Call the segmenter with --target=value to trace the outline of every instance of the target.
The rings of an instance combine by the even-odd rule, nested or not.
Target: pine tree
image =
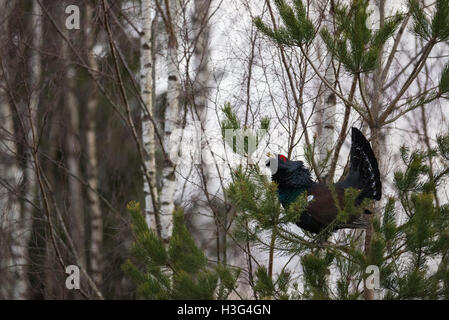
[[[331,34],[326,28],[316,29],[308,15],[306,8],[301,0],[273,0],[281,19],[281,25],[270,27],[258,16],[253,22],[262,33],[278,45],[297,48],[314,70],[323,83],[337,95],[345,104],[345,115],[340,136],[337,142],[329,171],[329,183],[333,179],[336,163],[347,129],[350,111],[354,110],[367,124],[371,132],[371,139],[376,156],[381,160],[384,153],[381,131],[386,124],[394,121],[405,114],[434,100],[446,96],[449,88],[449,69],[447,65],[442,71],[438,87],[424,93],[400,106],[398,103],[424,66],[431,51],[438,43],[448,40],[449,30],[446,22],[449,14],[449,0],[436,0],[435,10],[427,14],[421,2],[414,0],[409,1],[407,14],[398,13],[383,19],[377,30],[369,26],[368,20],[370,13],[367,0],[353,0],[347,5],[339,5],[335,7],[336,30]],[[401,23],[408,14],[412,17],[413,23],[412,31],[425,45],[417,63],[398,93],[389,102],[368,101],[366,79],[372,72],[387,73],[389,66],[383,69],[382,62],[383,50],[388,40],[392,38]],[[372,264],[378,265],[384,262],[382,252],[384,244],[375,225],[376,221],[366,230],[365,253],[358,252],[352,238],[345,250],[359,262],[359,267],[350,266],[337,255],[334,260],[348,276],[361,278],[366,270],[362,268]],[[314,40],[324,42],[329,53],[354,80],[347,96],[337,90],[322,76],[306,51]],[[415,210],[417,217],[423,212],[435,210],[431,195],[423,194],[412,196],[413,202],[400,202],[404,209]],[[358,295],[347,295],[350,281],[338,281],[340,297],[354,297]],[[315,148],[311,146],[306,146],[306,159],[311,162]],[[360,90],[360,104],[355,100],[357,85]],[[316,265],[326,264],[326,254],[319,254],[322,263]],[[421,252],[418,259],[421,264],[424,256]],[[405,196],[398,189],[398,198]],[[382,219],[382,215],[376,214],[376,219]],[[316,282],[305,281],[305,285]],[[419,222],[424,218],[416,218]]]
[[[438,138],[438,147],[427,152],[416,150],[412,151],[405,147],[401,147],[401,158],[407,169],[395,173],[395,185],[397,192],[397,199],[391,198],[386,207],[383,222],[376,225],[379,245],[384,256],[381,266],[381,285],[387,290],[385,298],[404,299],[448,299],[448,279],[449,272],[447,255],[449,246],[449,204],[437,206],[434,197],[440,189],[442,181],[448,176],[449,170],[448,154],[449,140],[449,134]],[[434,175],[431,174],[429,168],[425,163],[429,156],[439,159],[444,165],[443,169]],[[404,214],[401,225],[397,223],[397,217],[402,210]],[[399,202],[401,211],[395,209],[395,202]]]
[[[239,270],[222,265],[210,266],[205,254],[196,246],[192,237],[185,225],[183,212],[179,208],[173,215],[173,233],[167,247],[154,231],[148,228],[138,203],[132,202],[127,206],[132,218],[133,233],[135,240],[131,250],[133,261],[129,260],[124,264],[123,269],[132,279],[137,287],[136,293],[137,297],[144,299],[226,299],[236,287],[236,281],[239,275]]]
[[[403,145],[400,151],[404,169],[396,172],[394,176],[395,188],[395,195],[389,198],[384,208],[382,218],[378,217],[374,220],[373,236],[371,249],[368,255],[359,248],[356,238],[348,234],[344,244],[323,242],[321,237],[305,233],[304,237],[290,231],[289,224],[297,222],[300,215],[307,207],[307,195],[303,194],[286,210],[282,208],[277,198],[277,186],[259,172],[256,167],[243,168],[240,166],[233,171],[233,180],[227,190],[227,195],[238,211],[236,220],[235,237],[269,251],[269,266],[260,266],[255,273],[256,279],[254,289],[258,298],[269,299],[357,299],[362,297],[363,284],[367,275],[366,271],[368,266],[378,266],[380,283],[379,298],[390,299],[444,299],[448,297],[449,268],[447,255],[449,246],[449,204],[437,206],[433,196],[442,188],[442,181],[449,176],[449,133],[438,138],[438,147],[429,151],[411,150]],[[275,255],[300,256],[302,275],[297,283],[292,283],[292,272],[284,269],[277,275],[272,275],[273,250]],[[339,213],[334,223],[345,221],[351,214],[360,214],[360,208],[353,205],[357,190],[351,190],[346,193],[343,203],[338,203]],[[429,157],[436,159],[444,166],[433,175],[426,164]],[[228,122],[238,123],[237,115],[228,113]],[[329,285],[326,280],[332,269],[333,284]]]

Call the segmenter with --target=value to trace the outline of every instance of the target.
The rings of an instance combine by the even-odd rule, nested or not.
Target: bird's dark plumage
[[[304,165],[303,161],[293,161],[289,160],[284,156],[278,155],[277,159],[271,159],[267,164],[273,172],[272,180],[278,184],[278,197],[282,205],[286,208],[303,192],[307,192],[311,199],[306,211],[301,214],[300,219],[297,223],[300,227],[314,233],[318,233],[335,220],[338,211],[333,199],[331,192],[325,184],[316,183],[312,181],[310,172]],[[355,201],[355,205],[360,205],[365,198],[376,200],[381,200],[381,186],[380,175],[377,161],[369,143],[360,131],[356,128],[352,128],[352,142],[350,154],[350,166],[349,173],[343,181],[335,184],[335,189],[341,204],[344,196],[344,190],[348,188],[355,188],[361,190]],[[334,229],[347,228],[354,228],[358,226],[357,217],[353,217],[351,221],[343,225],[336,225]]]

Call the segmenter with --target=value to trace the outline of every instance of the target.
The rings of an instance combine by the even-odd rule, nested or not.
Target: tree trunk
[[[94,281],[99,288],[102,288],[103,276],[103,222],[99,196],[96,191],[98,191],[98,168],[97,155],[96,132],[96,118],[98,102],[98,90],[94,83],[91,87],[87,105],[87,126],[86,139],[88,156],[86,169],[87,173],[87,181],[90,187],[87,189],[88,205],[88,210],[90,217],[91,237],[90,246],[90,257],[89,261],[91,274]],[[91,4],[87,2],[86,7],[86,20],[88,21],[85,35],[88,58],[88,64],[91,72],[95,74],[98,70],[98,64],[94,53],[95,37],[93,17],[94,10]]]
[[[192,117],[195,122],[196,138],[200,139],[199,150],[195,150],[200,156],[201,164],[198,168],[201,182],[201,190],[204,201],[200,201],[205,204],[199,208],[200,211],[192,216],[192,224],[198,230],[204,230],[196,234],[196,238],[202,243],[206,244],[205,250],[216,255],[217,262],[226,261],[226,231],[223,225],[227,225],[226,216],[221,214],[221,210],[218,210],[216,200],[215,202],[216,187],[219,183],[214,184],[214,160],[210,141],[205,133],[210,132],[211,129],[208,117],[208,103],[210,88],[211,72],[209,68],[209,62],[211,58],[210,41],[211,26],[209,21],[212,1],[208,0],[194,0],[194,10],[192,14],[192,37],[191,41],[194,48],[193,54],[194,72],[191,81],[190,103],[192,108]],[[210,239],[215,238],[215,244]]]
[[[194,59],[196,75],[194,82],[193,95],[196,114],[199,120],[205,125],[207,117],[207,100],[209,91],[210,69],[209,71],[210,47],[210,25],[208,20],[211,3],[211,0],[195,0],[194,5],[194,12],[192,18],[194,41],[195,46],[194,51]]]
[[[0,261],[0,270],[5,270],[0,279],[0,297],[9,299],[13,298],[24,299],[27,288],[24,266],[21,266],[20,256],[17,250],[20,245],[20,235],[18,232],[22,223],[20,211],[20,205],[16,191],[20,183],[20,178],[23,174],[17,162],[16,132],[14,127],[13,110],[9,100],[8,91],[8,84],[6,78],[7,67],[3,62],[7,52],[1,52],[0,57],[0,117],[3,129],[0,139],[0,237],[4,240],[0,248],[4,253]],[[12,10],[12,1],[0,0],[0,20],[3,24],[0,28],[1,37],[0,46],[6,51],[8,50],[8,22],[9,16]]]
[[[326,158],[329,151],[333,150],[334,146],[335,117],[336,115],[336,95],[324,84],[322,84],[319,93],[317,106],[316,129],[316,146],[319,152],[319,161],[323,162]],[[325,78],[330,84],[335,84],[335,74],[333,64],[332,55],[326,54],[324,65],[326,67]],[[333,23],[333,0],[329,6],[329,12],[323,19],[323,24],[331,33],[334,32]],[[320,55],[321,50],[317,51]]]
[[[172,139],[172,135],[176,130],[180,129],[179,104],[180,87],[178,55],[178,44],[177,35],[178,29],[177,25],[178,19],[178,9],[177,0],[169,0],[170,7],[168,11],[171,18],[167,27],[167,31],[169,39],[168,44],[167,70],[168,74],[167,101],[165,112],[164,141],[164,150],[168,153],[179,148],[179,144],[177,139]],[[176,164],[172,161],[165,161],[162,173],[163,184],[160,196],[160,200],[161,206],[160,211],[161,233],[162,240],[167,243],[172,233],[173,221],[173,212],[175,208],[176,174]]]
[[[32,6],[32,12],[30,28],[33,34],[32,45],[33,46],[30,61],[30,95],[27,115],[23,118],[27,118],[27,148],[26,152],[27,158],[25,172],[26,179],[25,196],[32,202],[36,193],[35,166],[33,155],[37,148],[37,142],[34,130],[37,128],[37,111],[39,103],[40,86],[42,71],[42,62],[41,55],[39,51],[42,47],[43,43],[43,30],[42,9],[37,1],[33,1]],[[29,258],[28,244],[31,234],[33,214],[33,207],[29,202],[25,201],[22,207],[21,215],[13,231],[11,250],[13,265],[17,267],[16,272],[16,278],[12,288],[12,299],[26,299],[29,288],[28,277],[26,273],[26,268]]]
[[[370,96],[371,110],[375,122],[370,124],[371,138],[371,145],[374,153],[378,161],[379,169],[381,177],[381,181],[384,181],[385,173],[385,168],[384,157],[386,156],[385,135],[381,128],[382,124],[377,122],[382,111],[382,90],[383,86],[382,77],[382,72],[383,60],[379,59],[378,65],[376,70],[373,74],[373,88]],[[371,248],[373,233],[373,217],[370,217],[371,222],[366,230],[365,237],[365,256],[369,256],[371,253]],[[379,13],[379,27],[383,26],[385,19],[385,0],[380,0],[375,2]],[[364,300],[374,300],[376,297],[374,289],[368,289],[365,282],[364,285]],[[373,216],[376,216],[380,214],[380,210],[379,205],[373,205],[372,212],[374,212]],[[380,55],[382,58],[383,49]],[[367,88],[365,86],[365,92],[367,92]]]
[[[21,244],[20,236],[19,232],[21,228],[22,221],[20,213],[20,205],[17,198],[17,193],[13,190],[18,190],[22,174],[20,168],[17,164],[17,149],[15,139],[15,135],[12,109],[7,94],[3,89],[6,85],[3,73],[0,69],[0,118],[3,125],[0,143],[0,235],[4,240],[1,246],[1,250],[5,250],[1,259],[0,270],[9,270],[1,277],[0,286],[0,295],[9,298],[20,298],[23,292],[26,287],[23,268],[18,261],[20,261],[20,250],[17,250]]]
[[[145,206],[145,215],[147,223],[150,229],[157,232],[157,221],[156,216],[158,213],[158,192],[157,185],[155,149],[156,149],[155,134],[156,129],[150,119],[154,117],[153,107],[154,93],[153,76],[152,31],[153,15],[152,0],[142,0],[141,5],[141,17],[142,21],[141,42],[140,80],[141,96],[146,109],[142,113],[142,138],[145,155],[145,169],[148,171],[143,175],[144,184]]]
[[[382,164],[383,155],[386,151],[385,144],[385,135],[381,132],[380,128],[372,127],[370,128],[371,134],[371,142],[374,154],[378,160],[379,164],[379,169],[381,173],[381,181],[384,181],[382,171]],[[365,256],[370,256],[371,252],[372,239],[374,230],[373,229],[373,221],[374,217],[380,215],[380,205],[373,205],[372,212],[374,212],[373,216],[370,216],[370,223],[366,229],[365,238]],[[374,289],[369,289],[366,287],[366,283],[364,283],[364,300],[373,300],[376,298]]]
[[[71,56],[67,42],[62,41],[62,55],[66,65],[64,96],[65,109],[69,118],[68,128],[65,139],[66,145],[66,151],[67,165],[70,176],[68,177],[69,191],[69,221],[71,221],[71,235],[82,267],[86,267],[85,238],[85,231],[84,214],[82,198],[82,187],[80,183],[75,177],[81,178],[81,173],[79,160],[80,156],[80,143],[79,139],[80,135],[79,127],[80,123],[79,112],[79,103],[74,91],[76,86],[75,75],[76,77],[76,70],[71,62]],[[67,37],[70,39],[67,28],[64,28]]]
[[[196,73],[193,82],[192,95],[191,97],[193,105],[193,115],[194,119],[200,122],[202,130],[198,130],[203,134],[207,129],[207,116],[209,88],[209,82],[211,77],[209,68],[210,50],[210,25],[208,21],[211,2],[210,0],[195,0],[194,5],[194,12],[192,18],[194,41],[194,65]],[[207,159],[209,154],[202,151],[202,157],[201,168],[203,175],[203,187],[208,191],[208,183],[210,179],[211,169],[211,159]],[[206,151],[207,143],[204,136],[201,142],[201,149]]]

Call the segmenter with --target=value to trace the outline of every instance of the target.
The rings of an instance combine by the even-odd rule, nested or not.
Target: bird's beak
[[[266,164],[266,167],[270,167],[271,160],[272,156],[271,152],[269,152],[265,155],[269,158],[268,159],[265,164]]]
[[[271,159],[268,159],[265,164],[266,164],[266,167],[270,167]]]
[[[276,158],[269,158],[266,162],[266,167],[268,167],[273,175],[278,171],[278,162]]]

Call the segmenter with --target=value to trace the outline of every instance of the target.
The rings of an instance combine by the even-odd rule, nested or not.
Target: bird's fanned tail
[[[352,130],[352,144],[350,154],[350,166],[349,173],[345,180],[337,185],[343,188],[353,187],[361,190],[361,191],[356,200],[356,204],[358,205],[366,198],[380,201],[382,192],[380,177],[377,160],[369,143],[361,132],[357,129],[353,127]]]

